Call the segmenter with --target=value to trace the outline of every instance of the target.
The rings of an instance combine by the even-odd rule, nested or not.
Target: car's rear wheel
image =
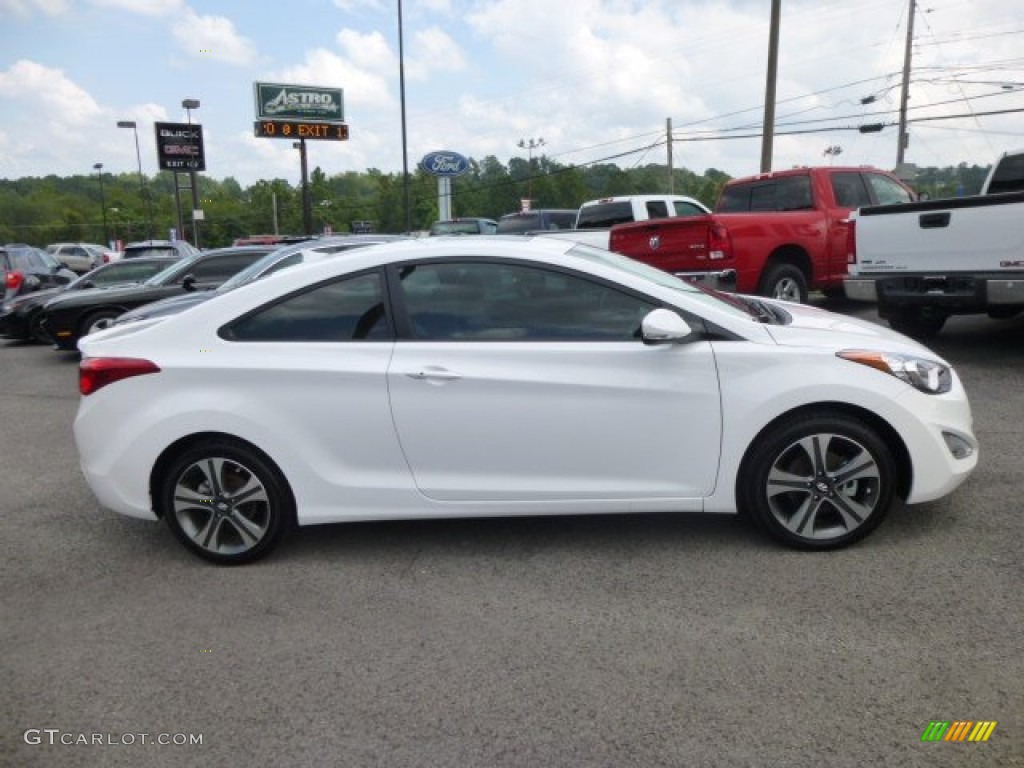
[[[88,315],[81,321],[79,337],[86,336],[92,333],[109,327],[112,323],[121,313],[114,310],[99,310]]]
[[[187,548],[204,559],[220,564],[229,565],[251,562],[267,555],[273,550],[294,523],[294,504],[286,483],[279,470],[261,453],[242,443],[220,439],[212,439],[190,446],[170,463],[159,482],[159,509],[172,531]]]
[[[891,504],[896,482],[896,465],[891,451],[872,427],[843,413],[826,413],[795,416],[772,427],[749,452],[741,467],[737,490],[740,507],[766,532],[788,545],[804,549],[832,549],[850,544],[866,536],[882,521]]]
[[[759,291],[761,295],[781,300],[806,304],[808,296],[807,282],[802,271],[797,267],[790,264],[782,263],[769,268],[762,278]]]

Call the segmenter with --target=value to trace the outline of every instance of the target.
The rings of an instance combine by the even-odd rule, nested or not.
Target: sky
[[[308,141],[309,166],[330,175],[376,169],[390,174],[403,170],[400,63],[404,62],[408,166],[411,170],[428,153],[446,149],[474,159],[546,156],[562,164],[614,162],[625,168],[666,161],[666,121],[672,120],[674,166],[702,173],[711,167],[738,177],[759,171],[769,40],[770,0],[403,0],[401,57],[396,0],[0,0],[0,179],[87,174],[100,162],[107,173],[135,173],[138,164],[132,130],[116,127],[119,120],[137,121],[143,174],[157,173],[154,122],[186,122],[182,99],[200,100],[190,119],[203,125],[207,175],[249,185],[261,179],[300,180],[299,154],[288,140],[255,137],[253,84],[257,81],[342,88],[349,141]],[[773,169],[820,164],[894,166],[909,0],[782,0]],[[918,0],[914,23],[906,162],[920,166],[989,165],[1000,152],[1024,146],[1024,3],[1019,0]],[[880,132],[861,133],[858,125],[885,123]]]

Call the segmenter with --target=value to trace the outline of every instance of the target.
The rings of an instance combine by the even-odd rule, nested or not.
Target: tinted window
[[[988,194],[1018,191],[1024,190],[1024,153],[1013,155],[1006,155],[999,162],[989,184]]]
[[[790,211],[813,209],[813,200],[809,176],[790,176],[759,182],[728,187],[724,190],[717,209],[720,212],[733,212]]]
[[[649,219],[663,218],[668,217],[668,210],[666,202],[661,200],[649,201],[645,205],[647,213]]]
[[[457,262],[423,264],[399,269],[401,290],[414,338],[422,340],[466,341],[520,340],[576,340],[616,341],[638,339],[642,319],[655,305],[603,284],[558,271],[529,266],[510,264]]]
[[[674,201],[675,216],[694,216],[705,215],[705,211],[703,209],[692,203],[681,201]]]
[[[146,257],[164,257],[177,258],[182,254],[172,246],[141,246],[143,247],[125,248],[123,259]]]
[[[156,274],[166,266],[165,262],[148,262],[139,263],[131,262],[127,263],[119,262],[109,268],[97,270],[87,276],[87,280],[97,285],[107,285],[124,282],[141,282]]]
[[[233,254],[209,258],[196,263],[188,272],[200,282],[222,282],[263,256],[263,252],[255,253]]]
[[[846,208],[854,209],[871,204],[871,199],[867,188],[860,173],[856,172],[838,172],[833,174],[831,180],[834,197],[838,206]]]
[[[634,220],[631,203],[627,201],[600,203],[582,208],[579,213],[578,228],[608,228],[617,224],[630,222]]]
[[[881,205],[907,203],[912,201],[912,197],[909,191],[891,178],[877,174],[865,174],[879,204]]]
[[[385,340],[391,337],[386,317],[380,274],[374,273],[343,279],[320,285],[280,301],[236,322],[227,329],[225,337],[239,341],[271,341],[282,342],[315,341],[330,342],[360,340]]]
[[[540,214],[536,213],[523,213],[504,216],[500,219],[497,229],[499,233],[518,233],[542,229],[542,224]]]

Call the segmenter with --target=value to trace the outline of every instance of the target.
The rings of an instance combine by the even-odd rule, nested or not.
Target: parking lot
[[[779,548],[735,517],[662,515],[353,524],[301,529],[269,560],[242,568],[216,568],[188,555],[163,525],[128,519],[98,507],[80,474],[70,429],[77,405],[77,357],[38,346],[0,341],[3,460],[3,680],[0,698],[0,764],[15,766],[516,766],[1024,766],[1024,664],[1022,660],[1024,492],[1024,319],[954,318],[931,346],[956,365],[971,398],[982,454],[978,469],[960,490],[940,502],[895,510],[881,528],[856,547],[813,555]],[[998,721],[987,743],[922,743],[922,732],[934,721]],[[839,310],[871,318],[874,311],[845,304]]]

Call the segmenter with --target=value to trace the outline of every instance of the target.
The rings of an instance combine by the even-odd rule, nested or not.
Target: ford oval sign
[[[426,173],[440,177],[453,177],[465,174],[469,169],[469,160],[460,154],[450,151],[436,151],[425,155],[420,162],[420,166]]]

